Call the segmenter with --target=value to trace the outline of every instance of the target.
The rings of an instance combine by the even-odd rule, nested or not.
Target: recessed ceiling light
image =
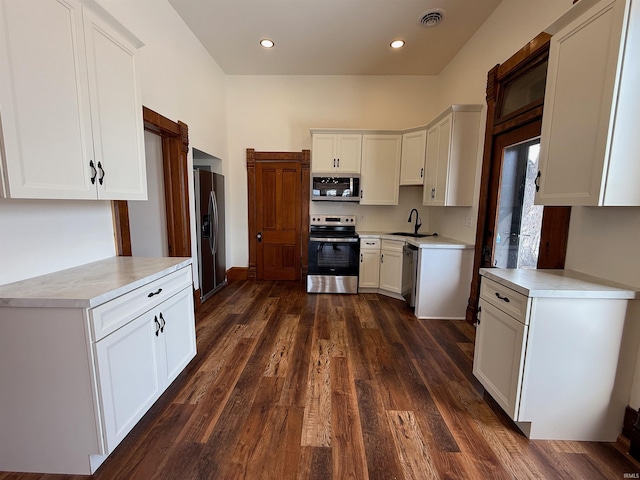
[[[275,44],[274,43],[272,40],[268,39],[263,39],[261,40],[260,41],[260,45],[265,48],[273,48]]]
[[[397,40],[392,41],[390,45],[392,49],[397,49],[401,48],[405,45],[405,41],[400,39],[395,39]]]

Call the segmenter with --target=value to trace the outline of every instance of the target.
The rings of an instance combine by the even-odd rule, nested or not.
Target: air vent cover
[[[445,12],[443,9],[434,9],[426,12],[421,15],[418,19],[418,23],[422,26],[426,28],[434,27],[438,25],[443,20]]]

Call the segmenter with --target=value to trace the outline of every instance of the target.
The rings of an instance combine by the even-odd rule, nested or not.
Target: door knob
[[[256,236],[256,237],[259,243],[260,241],[261,243],[262,238],[262,234],[260,231]]]

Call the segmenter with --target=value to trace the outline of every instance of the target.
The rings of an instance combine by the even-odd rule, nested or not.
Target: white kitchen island
[[[54,273],[0,286],[0,471],[87,474],[94,472],[196,354],[191,258],[151,258],[115,257]]]
[[[622,356],[636,356],[638,341],[638,325],[625,323],[628,301],[639,298],[636,289],[568,270],[483,269],[479,270],[482,275],[474,356],[473,372],[488,392],[530,439],[599,441],[614,442],[621,432],[624,413],[630,394],[631,376],[618,368]]]
[[[368,240],[393,241],[407,243],[418,248],[418,263],[416,281],[415,316],[420,319],[464,319],[465,317],[471,282],[474,250],[472,245],[442,236],[432,236],[417,238],[409,236],[393,235],[383,232],[358,231],[362,244]],[[379,293],[386,294],[385,290]]]

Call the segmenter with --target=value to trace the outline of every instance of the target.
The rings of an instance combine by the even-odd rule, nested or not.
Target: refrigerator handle
[[[210,197],[210,206],[212,210],[213,220],[213,230],[211,236],[213,240],[212,245],[212,253],[216,255],[218,248],[219,222],[219,216],[217,199],[215,191],[212,190]]]
[[[214,194],[212,190],[209,195],[208,210],[208,215],[211,220],[215,214],[216,215],[215,209],[215,205]],[[210,249],[213,255],[215,252],[215,239],[217,231],[217,226],[214,224],[211,228],[209,239],[209,243]]]

